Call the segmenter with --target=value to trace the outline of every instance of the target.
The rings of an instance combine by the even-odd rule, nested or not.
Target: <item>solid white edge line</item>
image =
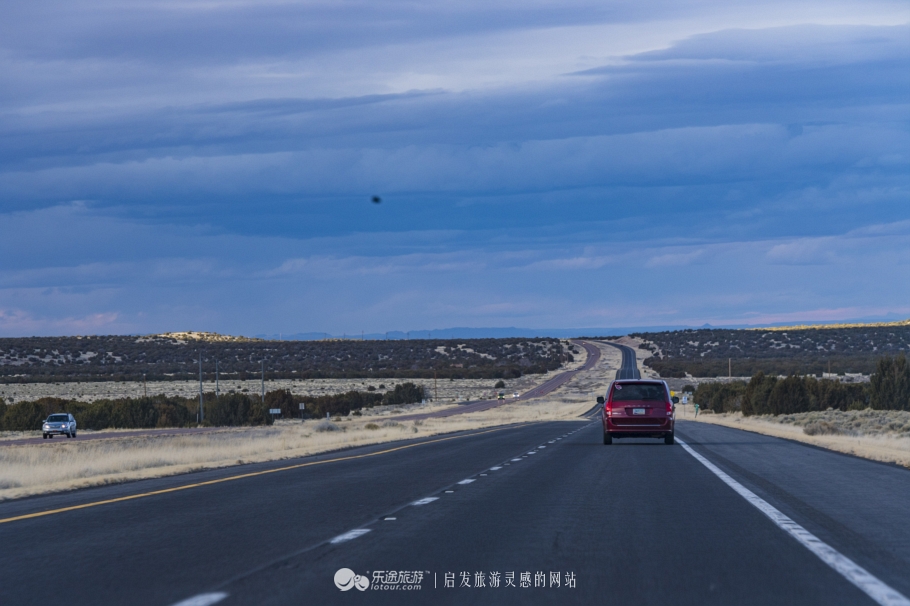
[[[345,533],[341,534],[330,540],[330,544],[336,544],[348,541],[359,537],[371,531],[371,529],[366,529],[363,528],[359,529],[354,529]]]
[[[910,606],[910,601],[903,595],[878,579],[853,561],[822,541],[803,527],[735,480],[701,455],[677,437],[676,442],[720,479],[768,517],[780,528],[786,532],[828,565],[882,606]]]
[[[174,604],[173,606],[210,606],[219,602],[228,597],[228,594],[224,592],[211,592],[197,595]]]

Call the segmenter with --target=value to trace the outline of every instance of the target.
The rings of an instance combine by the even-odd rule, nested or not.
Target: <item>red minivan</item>
[[[663,438],[666,445],[674,445],[674,418],[675,404],[679,401],[677,397],[671,397],[667,382],[652,380],[617,380],[612,382],[606,396],[597,398],[598,404],[603,404],[602,413],[605,446],[611,444],[614,438],[631,437],[639,438],[644,437]]]

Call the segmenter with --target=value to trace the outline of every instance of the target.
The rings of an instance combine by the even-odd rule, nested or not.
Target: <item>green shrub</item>
[[[267,392],[265,395],[265,404],[268,409],[280,409],[282,415],[286,418],[299,415],[299,408],[290,390],[285,389]]]
[[[406,382],[398,385],[391,391],[386,393],[381,402],[385,405],[401,405],[421,402],[426,396],[424,387],[410,382]]]
[[[11,405],[7,409],[3,419],[3,429],[13,431],[40,430],[42,421],[46,419],[49,413],[45,406],[38,401],[22,401]],[[49,412],[55,412],[58,410],[52,410]]]
[[[205,413],[204,421],[206,425],[217,426],[236,426],[250,424],[250,418],[252,407],[252,400],[248,395],[240,393],[231,393],[204,401]]]
[[[740,411],[742,405],[746,384],[740,381],[729,383],[703,383],[698,386],[693,396],[694,401],[698,403],[703,410],[710,410],[716,413]]]
[[[777,382],[777,377],[771,376],[767,376],[762,372],[758,372],[751,379],[747,385],[744,393],[742,405],[742,413],[746,416],[771,414],[771,410],[768,402],[769,395]]]
[[[776,382],[768,397],[768,405],[772,415],[789,414],[809,411],[809,394],[803,378],[793,375]]]
[[[870,380],[870,404],[873,409],[888,410],[910,410],[910,365],[905,355],[901,353],[897,358],[884,357],[878,360],[876,370]]]

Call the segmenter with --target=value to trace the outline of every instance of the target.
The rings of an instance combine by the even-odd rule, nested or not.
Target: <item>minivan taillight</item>
[[[605,406],[605,411],[608,417],[612,415],[613,406],[611,400],[607,400],[604,406]]]
[[[667,402],[666,405],[666,410],[667,416],[672,416],[673,412],[673,403],[671,402]]]

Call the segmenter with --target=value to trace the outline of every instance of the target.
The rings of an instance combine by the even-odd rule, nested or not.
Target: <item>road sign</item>
[[[305,410],[305,403],[300,403],[299,405],[299,409],[301,410]]]
[[[281,410],[280,408],[274,409],[275,408],[269,410],[270,415],[271,414],[281,414]]]

